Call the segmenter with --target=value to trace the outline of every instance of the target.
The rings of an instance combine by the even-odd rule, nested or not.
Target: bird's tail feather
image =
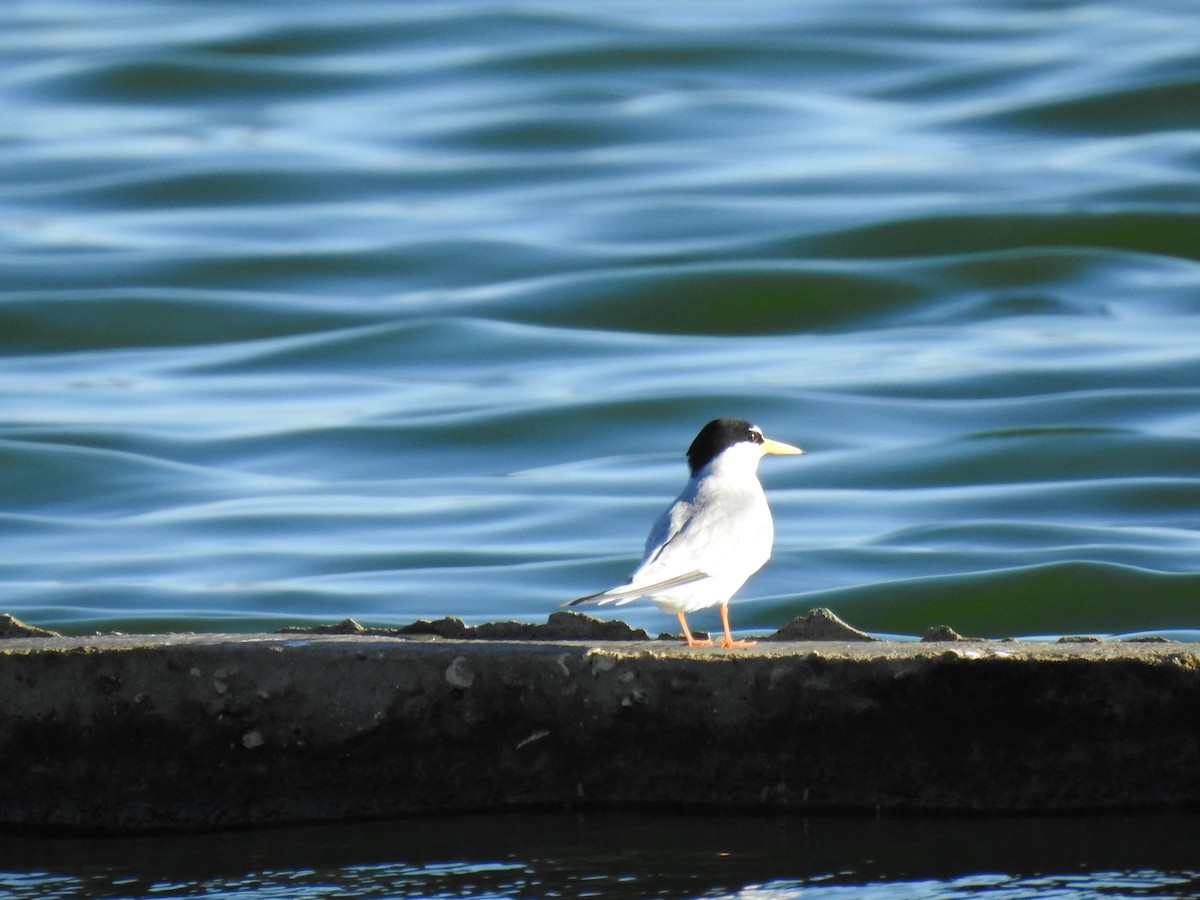
[[[687,573],[657,582],[647,583],[632,583],[616,587],[569,601],[561,606],[572,606],[585,603],[595,603],[599,605],[615,602],[618,607],[641,597],[657,593],[661,591],[695,582],[709,577],[708,573],[698,570]]]

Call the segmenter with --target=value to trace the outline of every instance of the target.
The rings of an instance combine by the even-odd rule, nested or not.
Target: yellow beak
[[[788,444],[768,439],[764,439],[761,445],[763,455],[764,454],[789,455],[804,454],[804,450]]]

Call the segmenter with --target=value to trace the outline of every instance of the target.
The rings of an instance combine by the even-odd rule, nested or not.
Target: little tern
[[[642,596],[652,601],[661,611],[677,614],[687,646],[709,645],[713,642],[694,638],[686,622],[685,614],[718,605],[724,630],[723,647],[748,646],[754,642],[733,640],[727,611],[730,598],[770,557],[774,535],[773,520],[756,470],[764,454],[804,454],[800,448],[766,438],[760,428],[743,419],[723,418],[711,421],[701,429],[686,452],[691,475],[679,497],[659,516],[648,536],[642,561],[625,584],[568,602],[568,606],[585,603],[624,605]]]

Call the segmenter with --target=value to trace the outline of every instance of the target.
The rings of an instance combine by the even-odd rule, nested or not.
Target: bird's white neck
[[[745,480],[757,481],[757,469],[762,456],[759,446],[751,443],[740,443],[727,448],[696,474],[695,478],[714,477],[722,481],[734,483]]]

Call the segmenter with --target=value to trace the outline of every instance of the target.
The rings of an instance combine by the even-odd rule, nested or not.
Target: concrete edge
[[[833,641],[765,642],[748,649],[690,648],[659,641],[450,640],[432,635],[397,637],[351,634],[196,634],[24,638],[0,642],[0,760],[0,826],[103,829],[226,828],[524,806],[676,806],[706,810],[731,809],[991,813],[1195,807],[1200,799],[1200,649],[1188,644]]]

